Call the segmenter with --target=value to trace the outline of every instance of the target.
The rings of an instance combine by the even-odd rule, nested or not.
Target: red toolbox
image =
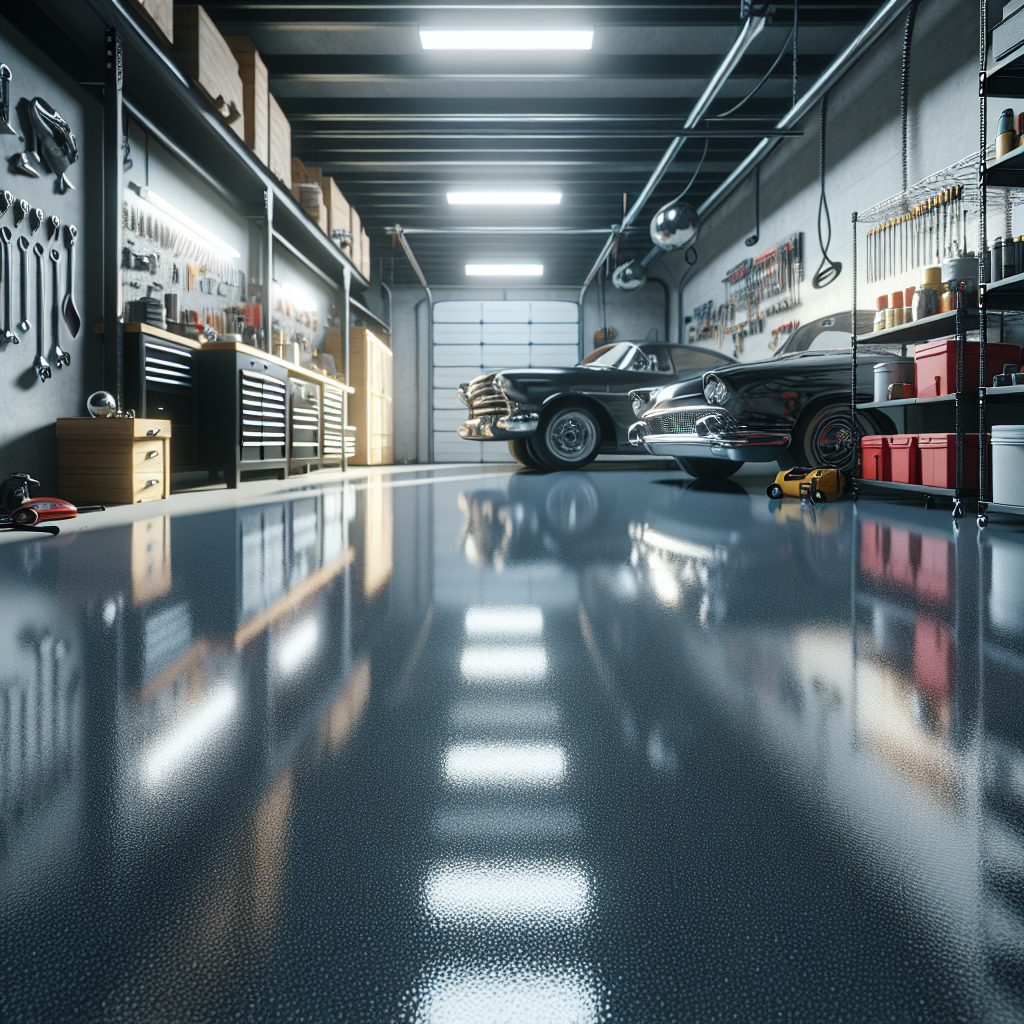
[[[917,346],[915,353],[916,394],[918,399],[933,398],[955,392],[956,374],[956,343],[954,338],[943,338]],[[1020,363],[1021,349],[1016,345],[989,342],[987,346],[987,364],[995,374],[1007,363]],[[966,391],[975,391],[980,387],[979,372],[980,344],[976,341],[965,343],[965,376],[964,387]]]
[[[889,452],[891,472],[891,481],[917,485],[921,484],[921,460],[917,434],[898,434],[889,436]]]
[[[861,437],[860,442],[862,461],[862,478],[868,480],[891,481],[889,435],[870,435]]]
[[[954,488],[956,484],[956,435],[952,433],[934,433],[918,435],[921,466],[921,483],[925,486],[944,488]],[[979,438],[978,434],[964,434],[964,474],[963,487],[968,488],[977,488],[979,466],[978,459],[978,450]]]

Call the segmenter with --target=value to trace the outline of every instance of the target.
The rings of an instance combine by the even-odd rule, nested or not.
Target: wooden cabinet
[[[172,425],[169,420],[134,418],[63,418],[57,420],[59,496],[77,504],[129,504],[167,497],[170,492],[170,445]]]
[[[356,427],[354,463],[362,465],[383,465],[393,463],[393,356],[391,348],[366,328],[352,328],[350,332],[350,358],[351,384],[355,390],[350,400],[352,424]]]

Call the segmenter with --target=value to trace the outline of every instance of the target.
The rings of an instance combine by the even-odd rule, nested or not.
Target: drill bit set
[[[967,206],[964,200],[964,185],[955,185],[917,204],[908,212],[870,229],[867,234],[867,271],[869,283],[874,283],[923,266],[940,263],[944,260],[967,255]]]

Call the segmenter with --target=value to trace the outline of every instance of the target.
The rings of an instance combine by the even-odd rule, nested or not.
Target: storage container
[[[874,402],[882,402],[888,400],[888,388],[891,383],[915,383],[915,363],[910,361],[902,362],[881,362],[874,365]]]
[[[352,245],[349,256],[357,271],[361,273],[362,261],[362,242],[363,236],[360,216],[356,210],[352,207],[351,212],[350,229],[352,237]]]
[[[898,434],[889,436],[889,454],[891,474],[890,479],[894,482],[918,485],[921,483],[921,468],[920,451],[918,443],[918,436],[913,434]]]
[[[269,164],[269,82],[267,69],[251,39],[243,35],[224,37],[236,58],[243,87],[243,108],[245,123],[245,143],[265,166]]]
[[[129,0],[130,9],[141,16],[141,21],[162,46],[168,46],[174,42],[174,7],[173,0]]]
[[[324,177],[321,181],[324,201],[327,212],[327,235],[338,245],[340,240],[335,237],[335,231],[340,231],[344,233],[344,241],[343,250],[346,254],[351,252],[350,232],[351,228],[351,209],[348,202],[332,177]]]
[[[393,460],[393,360],[391,348],[366,328],[351,328],[350,333],[350,349],[351,385],[356,389],[350,400],[351,421],[357,429],[355,463],[361,465],[391,464]]]
[[[918,346],[915,353],[916,377],[916,391],[918,399],[930,398],[955,393],[956,375],[956,340],[950,337],[937,340]],[[972,391],[980,387],[979,369],[980,346],[978,341],[967,341],[964,354],[965,370],[964,390]],[[1020,361],[1020,349],[1017,345],[989,342],[987,346],[987,361],[989,366],[1001,366],[1005,363]]]
[[[164,419],[120,418],[97,419],[83,417],[57,419],[59,495],[75,504],[130,504],[168,497],[170,492],[170,445],[172,422]]]
[[[237,61],[230,47],[203,8],[197,5],[174,6],[174,39],[171,52],[177,64],[213,105],[224,120],[240,138],[245,139],[243,86]]]
[[[292,153],[290,124],[272,93],[268,95],[268,106],[269,156],[267,166],[270,171],[289,192],[292,187]]]
[[[994,502],[1001,504],[1024,506],[1024,426],[1020,425],[993,426],[991,431],[992,457],[992,496]]]
[[[861,437],[860,442],[862,461],[862,479],[886,481],[891,479],[889,444],[889,439],[887,435],[870,435]]]
[[[952,433],[919,434],[918,440],[921,456],[921,483],[925,486],[941,488],[956,488],[956,435]],[[978,451],[979,435],[975,434],[964,434],[964,474],[963,487],[972,488],[977,487],[978,471]]]

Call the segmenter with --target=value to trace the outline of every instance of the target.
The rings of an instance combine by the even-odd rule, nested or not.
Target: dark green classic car
[[[459,397],[468,407],[471,415],[457,430],[463,439],[507,441],[514,458],[528,468],[553,470],[582,469],[600,453],[635,454],[637,449],[629,444],[628,431],[634,417],[628,393],[635,388],[656,387],[691,378],[700,378],[705,371],[736,362],[731,356],[717,350],[691,345],[626,341],[599,347],[574,367],[513,369],[485,374],[457,388]]]

